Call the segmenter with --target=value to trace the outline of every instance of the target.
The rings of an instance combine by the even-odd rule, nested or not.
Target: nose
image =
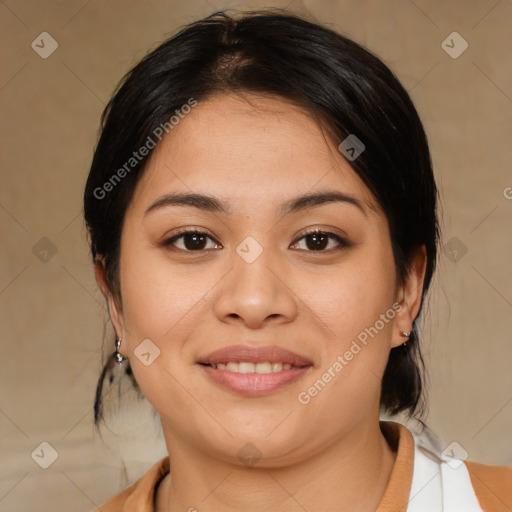
[[[220,284],[214,305],[215,315],[223,322],[236,324],[241,323],[247,327],[253,329],[261,328],[269,324],[278,325],[293,321],[297,314],[297,300],[290,286],[286,281],[286,274],[271,253],[271,249],[264,249],[258,258],[250,264],[235,252],[233,259],[233,267],[224,278]]]

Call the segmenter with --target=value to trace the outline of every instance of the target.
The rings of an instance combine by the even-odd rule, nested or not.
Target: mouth
[[[208,377],[221,387],[246,396],[258,396],[275,391],[301,378],[313,365],[309,359],[276,346],[264,347],[234,346],[218,350],[201,359],[198,363]]]
[[[199,363],[208,366],[209,366],[215,369],[229,371],[229,372],[247,374],[251,373],[266,374],[280,372],[284,370],[298,369],[309,365],[295,366],[289,363],[277,362],[271,362],[269,361],[256,363],[243,361],[243,362],[230,361],[224,363],[220,362],[211,364],[203,363]]]

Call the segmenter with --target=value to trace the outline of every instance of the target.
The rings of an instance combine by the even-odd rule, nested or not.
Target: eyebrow
[[[228,203],[213,196],[196,193],[170,193],[161,197],[148,207],[143,216],[155,210],[170,206],[185,206],[194,207],[201,210],[214,213],[221,213],[227,215],[232,215],[233,211]],[[367,217],[367,213],[362,203],[354,197],[348,194],[333,190],[328,190],[319,192],[303,195],[290,199],[279,206],[278,213],[282,215],[287,215],[329,203],[346,203],[355,206]]]

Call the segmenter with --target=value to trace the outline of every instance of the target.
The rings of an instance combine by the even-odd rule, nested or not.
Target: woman
[[[84,207],[97,281],[106,299],[116,335],[114,356],[105,366],[97,389],[96,424],[102,420],[102,384],[115,364],[126,365],[135,386],[159,414],[168,453],[133,484],[101,506],[101,511],[326,511],[509,510],[512,505],[512,468],[468,462],[458,446],[436,448],[397,422],[380,420],[380,414],[420,416],[423,410],[423,364],[416,325],[435,269],[438,242],[437,193],[425,133],[411,100],[392,72],[376,57],[352,41],[320,25],[281,11],[260,11],[233,18],[221,11],[186,27],[146,56],[126,77],[103,114],[102,130],[85,190]]]

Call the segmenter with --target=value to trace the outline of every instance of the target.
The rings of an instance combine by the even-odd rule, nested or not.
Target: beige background
[[[95,285],[80,212],[83,189],[97,134],[100,114],[120,77],[150,49],[180,26],[223,7],[289,6],[299,12],[311,12],[318,20],[366,45],[390,66],[412,96],[429,135],[435,172],[443,201],[444,250],[426,318],[424,345],[431,378],[429,424],[447,444],[457,440],[475,461],[512,465],[512,373],[509,368],[512,358],[512,194],[511,151],[512,115],[512,2],[508,0],[414,0],[357,0],[285,2],[149,1],[52,0],[44,1],[6,0],[0,3],[2,63],[0,68],[1,150],[0,226],[1,234],[0,285],[0,511],[88,511],[132,481],[166,452],[157,428],[118,422],[116,431],[132,438],[126,441],[106,432],[109,449],[92,434],[92,407],[106,319],[101,295]],[[30,454],[45,440],[57,451],[58,459],[46,470],[37,466]],[[467,50],[455,60],[440,45],[455,30],[470,44]],[[30,46],[43,30],[58,42],[57,50],[44,60]],[[50,247],[46,236],[55,247],[56,253],[41,254]],[[141,419],[140,413],[128,408],[125,413]]]

